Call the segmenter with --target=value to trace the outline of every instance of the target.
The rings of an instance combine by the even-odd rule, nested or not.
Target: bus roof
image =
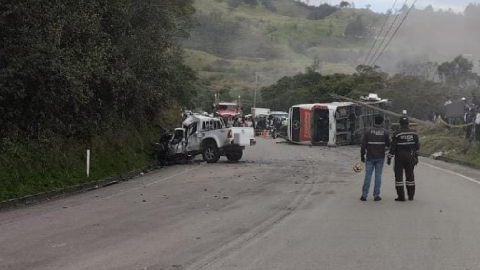
[[[326,107],[329,109],[336,109],[339,107],[343,107],[354,106],[357,104],[350,102],[335,102],[331,103],[323,103],[305,104],[301,104],[293,106],[291,107],[295,108],[299,108],[311,110],[316,107]]]

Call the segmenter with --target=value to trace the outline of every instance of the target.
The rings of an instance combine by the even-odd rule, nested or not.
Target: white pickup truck
[[[226,156],[229,161],[237,162],[243,157],[243,151],[246,147],[255,145],[254,132],[253,128],[243,127],[238,127],[226,128],[222,119],[209,117],[198,114],[192,114],[182,123],[183,127],[176,129],[174,134],[170,143],[170,153],[181,154],[186,154],[190,156],[202,155],[204,160],[208,163],[215,163],[219,160],[221,156]]]

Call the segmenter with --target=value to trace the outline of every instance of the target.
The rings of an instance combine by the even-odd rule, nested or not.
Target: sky
[[[476,3],[480,3],[480,1],[476,0],[418,0],[416,4],[416,8],[422,9],[431,4],[435,9],[435,10],[440,9],[447,10],[450,8],[456,12],[463,12],[468,4],[473,2]],[[363,8],[367,5],[371,5],[371,9],[377,12],[384,12],[391,8],[395,0],[346,0],[349,2],[354,2],[357,9],[358,8]],[[341,1],[335,0],[309,0],[310,4],[318,5],[322,3],[328,3],[334,5],[338,4]],[[401,7],[406,0],[397,0],[396,7]],[[411,5],[415,0],[408,0],[406,5]],[[300,0],[304,2],[307,2],[307,0]]]

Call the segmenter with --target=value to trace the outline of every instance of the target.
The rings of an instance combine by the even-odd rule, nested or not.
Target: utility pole
[[[256,108],[257,93],[258,87],[258,79],[259,75],[264,74],[262,73],[267,73],[265,72],[255,72],[255,83],[254,96],[254,100],[253,107]]]
[[[253,107],[256,108],[256,98],[257,94],[258,82],[258,73],[260,72],[255,72],[255,81],[254,96],[254,100]]]

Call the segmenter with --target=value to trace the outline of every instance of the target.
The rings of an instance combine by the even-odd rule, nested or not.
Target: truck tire
[[[203,151],[202,155],[205,162],[210,163],[217,163],[220,158],[220,152],[216,144],[212,143],[207,143],[204,148]]]
[[[232,162],[237,162],[242,158],[243,154],[243,150],[239,149],[237,150],[235,150],[227,151],[225,154],[228,160]]]

